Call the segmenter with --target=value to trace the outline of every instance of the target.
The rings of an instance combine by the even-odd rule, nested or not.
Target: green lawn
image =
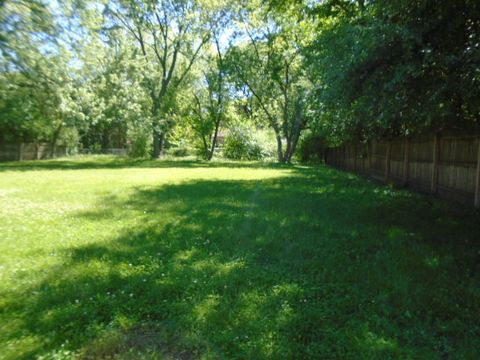
[[[353,175],[324,167],[278,166],[255,163],[206,163],[185,161],[133,161],[106,157],[98,158],[0,164],[0,359],[120,358],[125,359],[390,359],[480,359],[480,217],[478,212],[405,191],[393,190]]]

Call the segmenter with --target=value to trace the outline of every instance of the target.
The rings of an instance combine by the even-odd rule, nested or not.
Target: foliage
[[[0,7],[0,111],[2,115],[0,122],[0,142],[47,141],[54,145],[58,142],[62,142],[69,146],[68,141],[75,138],[69,135],[76,133],[83,116],[78,111],[75,99],[79,82],[68,68],[73,56],[70,48],[64,42],[64,30],[57,21],[65,15],[59,10],[57,14],[53,14],[52,9],[41,1],[8,1]]]
[[[480,60],[480,6],[478,1],[388,0],[263,1],[185,0],[124,1],[66,0],[56,2],[9,0],[0,3],[0,142],[47,141],[53,144],[78,142],[82,148],[128,147],[134,155],[158,157],[166,147],[177,142],[178,128],[187,135],[183,138],[207,160],[213,158],[219,132],[238,122],[254,123],[258,129],[269,127],[275,134],[277,161],[290,163],[303,130],[308,128],[332,144],[387,136],[391,137],[451,129],[478,131],[480,118],[479,64]]]
[[[198,155],[200,154],[196,154],[196,150],[199,150],[191,146],[191,142],[186,139],[190,138],[184,133],[182,133],[181,137],[176,140],[174,138],[165,154],[168,156],[179,157],[186,157],[191,156]],[[199,155],[202,159],[203,153]]]
[[[148,76],[145,76],[143,83],[152,103],[150,116],[152,121],[153,139],[153,156],[157,157],[162,153],[166,133],[172,125],[172,119],[171,112],[175,105],[176,90],[182,85],[199,56],[201,50],[211,36],[209,30],[209,14],[216,10],[203,6],[203,2],[195,1],[162,0],[150,2],[146,7],[141,1],[124,2],[120,1],[112,2],[106,6],[105,11],[107,15],[107,26],[115,30],[121,29],[129,41],[129,45],[134,46],[145,66]]]
[[[139,63],[134,53],[129,49],[118,51],[113,58],[109,59],[108,49],[102,46],[94,47],[99,59],[88,65],[94,67],[90,73],[86,73],[82,91],[77,97],[77,101],[83,112],[86,124],[82,130],[82,142],[84,147],[88,148],[97,144],[104,148],[123,148],[129,146],[132,153],[137,156],[145,156],[151,149],[146,147],[151,144],[151,139],[146,138],[151,136],[150,112],[151,104],[150,98],[142,86],[143,77],[142,73],[144,69]]]
[[[225,139],[223,150],[223,156],[226,158],[236,160],[258,160],[271,157],[275,154],[270,150],[265,142],[265,138],[262,138],[255,133],[255,130],[250,127],[243,125],[238,125],[229,129],[229,132]]]
[[[133,128],[129,129],[128,136],[129,141],[128,148],[129,155],[133,157],[146,157],[150,155],[151,145],[151,139],[150,132],[144,130],[146,129],[131,127]]]
[[[439,131],[445,129],[471,129],[477,126],[479,121],[478,84],[478,63],[480,52],[480,8],[478,2],[465,0],[457,2],[424,0],[411,2],[397,0],[372,2],[356,1],[327,1],[317,6],[312,12],[318,21],[319,36],[306,49],[310,70],[318,85],[316,106],[317,116],[322,125],[318,125],[336,141],[352,139],[364,140],[372,137],[405,135],[426,131]]]
[[[193,141],[199,155],[206,160],[211,160],[214,155],[215,149],[217,145],[217,137],[222,125],[227,125],[229,115],[229,96],[226,82],[225,81],[225,72],[223,60],[224,55],[220,46],[218,39],[215,34],[213,44],[207,50],[200,62],[201,70],[199,68],[199,74],[191,86],[192,91],[188,91],[183,98],[183,113],[181,114],[185,119],[193,134],[195,135]]]
[[[0,260],[2,276],[0,283],[0,357],[5,359],[32,358],[99,358],[332,359],[445,358],[474,359],[479,357],[480,335],[478,251],[480,235],[478,214],[421,196],[381,186],[352,175],[323,167],[265,165],[260,163],[138,161],[111,157],[86,158],[0,164]]]
[[[192,151],[191,150],[188,146],[181,146],[179,147],[171,148],[168,154],[173,156],[176,157],[186,157],[190,155],[191,155]]]
[[[324,159],[324,152],[327,145],[325,137],[317,133],[311,131],[307,131],[303,133],[298,145],[296,154],[298,159],[302,162],[322,162]]]
[[[290,162],[301,132],[306,124],[304,97],[310,88],[310,84],[303,71],[303,57],[299,49],[300,43],[298,39],[302,37],[308,39],[307,33],[302,25],[297,26],[293,25],[292,20],[284,16],[275,16],[257,2],[253,2],[252,7],[258,5],[257,9],[242,13],[240,25],[243,41],[230,49],[226,62],[231,80],[236,86],[239,91],[243,92],[244,97],[251,98],[252,110],[258,118],[262,119],[275,132],[277,143],[277,157],[279,162]]]

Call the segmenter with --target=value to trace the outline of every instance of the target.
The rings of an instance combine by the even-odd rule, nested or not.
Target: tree
[[[311,13],[318,23],[318,37],[306,50],[310,72],[318,85],[316,109],[321,128],[337,141],[352,139],[364,140],[375,137],[405,135],[426,131],[439,131],[445,129],[470,129],[479,125],[478,72],[480,33],[480,8],[478,2],[468,0],[456,2],[422,0],[411,2],[401,0],[372,2],[331,0],[318,5]]]
[[[135,43],[138,50],[146,63],[144,85],[151,99],[151,112],[153,139],[153,156],[158,157],[162,152],[168,125],[167,115],[171,109],[175,89],[179,87],[191,69],[198,57],[202,48],[208,40],[210,36],[209,28],[201,11],[201,5],[198,1],[180,0],[164,0],[145,3],[138,1],[125,2],[119,1],[109,4],[107,11],[110,21],[108,26],[114,29],[119,27],[125,30]]]
[[[131,152],[139,156],[144,156],[148,153],[146,136],[151,133],[150,129],[150,114],[151,104],[149,95],[142,85],[143,77],[141,64],[129,47],[119,48],[112,54],[109,47],[95,47],[88,45],[83,49],[87,52],[96,51],[95,60],[85,59],[84,63],[93,68],[88,73],[84,65],[83,70],[84,82],[77,100],[86,119],[87,126],[82,130],[82,141],[84,146],[89,147],[101,146],[102,148],[123,147],[129,146]]]
[[[223,51],[219,42],[219,34],[213,33],[212,38],[212,42],[199,63],[199,68],[198,72],[201,74],[197,80],[196,85],[192,85],[193,90],[190,101],[186,101],[186,117],[191,127],[200,140],[200,145],[202,149],[202,155],[207,160],[212,160],[217,142],[217,138],[220,127],[226,116],[229,95],[225,77],[226,77]]]
[[[246,95],[252,97],[257,108],[262,114],[269,126],[274,130],[277,143],[277,156],[279,162],[290,162],[295,150],[301,131],[306,126],[305,107],[305,98],[310,88],[310,84],[303,71],[303,59],[299,45],[299,37],[305,34],[300,26],[295,30],[295,24],[285,16],[273,16],[263,8],[260,12],[252,10],[242,14],[243,20],[241,24],[243,31],[241,36],[245,39],[230,50],[228,60],[231,77],[239,89],[243,89]]]
[[[52,152],[55,152],[55,147],[64,129],[75,127],[75,103],[71,100],[76,88],[74,79],[69,69],[69,64],[72,59],[71,51],[62,41],[61,35],[63,30],[55,20],[56,16],[48,6],[41,2],[33,1],[29,2],[17,0],[5,3],[0,8],[0,39],[1,93],[0,110],[4,116],[0,125],[3,130],[3,141],[49,141],[52,145]]]

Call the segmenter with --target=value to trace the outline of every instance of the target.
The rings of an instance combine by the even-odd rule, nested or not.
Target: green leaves
[[[447,128],[469,128],[478,123],[477,106],[470,96],[475,79],[473,68],[469,66],[475,55],[467,51],[474,47],[470,39],[479,39],[479,33],[470,25],[480,20],[480,10],[478,5],[465,1],[455,4],[444,2],[439,4],[428,1],[409,2],[398,0],[365,3],[363,9],[351,2],[348,12],[342,1],[330,1],[318,6],[317,18],[319,35],[306,51],[310,71],[321,88],[316,97],[322,104],[317,106],[317,115],[322,128],[337,129],[329,133],[330,137],[348,139],[353,137],[361,140],[377,136],[411,133],[434,129],[439,130]],[[332,13],[332,8],[340,11]]]
[[[306,119],[302,105],[311,85],[304,73],[303,58],[299,50],[299,41],[302,37],[309,38],[305,27],[293,28],[293,18],[288,18],[277,13],[270,13],[264,6],[244,14],[239,25],[241,35],[237,43],[227,54],[226,60],[229,77],[240,93],[251,102],[254,114],[273,130],[277,140],[277,154],[279,162],[289,162],[295,148],[300,132],[305,127]]]

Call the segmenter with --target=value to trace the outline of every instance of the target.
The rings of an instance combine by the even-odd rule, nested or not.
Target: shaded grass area
[[[43,170],[11,167],[0,176],[0,250],[1,277],[0,290],[0,358],[24,359],[37,357],[54,358],[266,359],[304,358],[374,359],[400,358],[429,359],[474,359],[480,356],[480,221],[479,213],[418,195],[381,186],[355,176],[324,167],[271,167],[256,163],[228,165],[148,163],[122,161],[122,166],[112,168],[98,165],[72,167],[75,171],[64,172],[47,161]]]
[[[166,158],[161,160],[133,159],[128,157],[124,157],[111,155],[77,155],[79,156],[61,158],[45,161],[16,161],[0,163],[0,172],[7,171],[57,170],[107,169],[144,168],[199,168],[204,167],[213,168],[217,167],[238,168],[285,168],[287,165],[270,162],[247,161],[241,162],[224,159],[219,159],[210,161],[206,161],[190,158]]]

